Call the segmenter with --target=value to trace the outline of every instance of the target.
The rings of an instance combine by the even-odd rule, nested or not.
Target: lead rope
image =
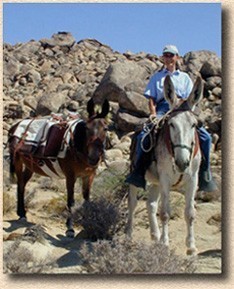
[[[143,136],[140,143],[142,151],[146,153],[150,152],[154,146],[155,145],[155,141],[153,137],[152,131],[154,130],[157,132],[159,128],[161,128],[165,121],[170,111],[169,112],[165,114],[162,118],[158,119],[158,118],[154,116],[150,116],[148,121],[145,123],[144,124],[143,130],[146,132]],[[144,147],[144,140],[149,136],[150,145],[148,149]]]

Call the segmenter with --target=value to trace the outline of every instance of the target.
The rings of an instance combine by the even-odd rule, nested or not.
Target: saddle
[[[17,141],[16,150],[23,154],[30,155],[41,158],[54,158],[58,156],[61,152],[61,148],[67,149],[63,142],[71,140],[67,136],[72,122],[73,123],[80,119],[73,116],[72,119],[63,120],[61,116],[53,114],[50,118],[32,119],[26,119],[19,122],[12,136],[16,137]]]
[[[65,133],[67,128],[67,124],[63,124],[55,123],[57,124],[53,124],[49,129],[47,134],[45,146],[44,143],[39,143],[38,148],[37,146],[36,150],[32,153],[37,156],[50,157],[55,157],[58,155],[63,139]]]

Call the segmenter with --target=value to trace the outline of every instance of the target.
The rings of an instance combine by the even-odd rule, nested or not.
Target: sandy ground
[[[55,192],[47,189],[46,192],[36,192],[34,198],[31,202],[32,207],[28,209],[27,218],[28,222],[23,222],[17,221],[17,214],[12,210],[3,215],[3,228],[4,250],[19,236],[25,232],[25,229],[33,224],[41,224],[46,230],[48,242],[45,247],[46,253],[42,247],[35,253],[42,257],[48,253],[57,263],[58,267],[51,270],[50,273],[82,273],[82,267],[77,261],[77,253],[83,240],[77,228],[75,238],[71,240],[65,237],[65,225],[64,220],[59,221],[58,219],[48,218],[48,215],[43,206],[51,200],[59,195]],[[218,274],[222,272],[221,227],[221,203],[219,199],[215,201],[207,202],[197,201],[196,207],[197,211],[197,215],[195,223],[195,234],[198,251],[198,256],[196,257],[197,273]],[[185,245],[186,227],[183,215],[183,199],[176,193],[172,194],[173,209],[172,213],[174,217],[170,221],[169,228],[170,244],[170,248],[174,249],[177,255],[185,256],[186,249]],[[150,238],[148,220],[145,202],[141,200],[138,203],[135,219],[135,225],[133,237],[136,240],[143,240],[150,243]],[[16,185],[11,187],[8,193],[15,196]],[[31,183],[29,188],[32,192],[37,183]]]

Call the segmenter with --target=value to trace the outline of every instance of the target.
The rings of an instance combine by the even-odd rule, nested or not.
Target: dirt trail
[[[49,272],[54,273],[83,273],[82,268],[79,263],[77,264],[79,249],[83,241],[78,229],[76,229],[76,236],[73,240],[69,239],[64,236],[65,230],[65,225],[64,220],[58,221],[58,219],[48,218],[48,214],[43,208],[44,204],[55,197],[55,192],[47,190],[46,193],[42,192],[34,204],[33,208],[29,208],[27,216],[28,223],[16,221],[17,217],[16,213],[12,211],[4,215],[3,221],[3,229],[4,249],[7,249],[10,243],[25,232],[25,229],[32,224],[41,224],[46,230],[48,241],[46,251],[58,263],[58,268],[54,268]],[[197,212],[197,216],[195,224],[195,234],[198,251],[198,255],[196,259],[197,269],[196,273],[208,273],[217,274],[221,273],[221,262],[222,258],[221,253],[221,215],[221,202],[217,201],[209,202],[201,202],[196,204]],[[170,247],[175,250],[176,254],[184,256],[186,251],[185,242],[186,227],[182,212],[183,206],[180,208],[175,208],[174,214],[175,218],[170,220],[169,228],[170,240]],[[139,201],[136,212],[134,232],[133,238],[136,240],[143,240],[146,242],[150,242],[149,228],[147,215],[146,206],[144,201]],[[38,254],[43,254],[42,249]],[[31,186],[33,187],[33,182]]]

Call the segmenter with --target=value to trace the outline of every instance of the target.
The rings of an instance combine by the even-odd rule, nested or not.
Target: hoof
[[[75,237],[75,233],[73,229],[70,229],[66,231],[66,237],[70,238],[74,238]]]
[[[22,222],[23,223],[27,222],[27,218],[25,217],[20,217],[18,220],[18,222]]]
[[[190,256],[196,256],[197,254],[197,249],[195,248],[188,248],[186,254]]]
[[[158,235],[154,233],[149,236],[151,236],[151,240],[154,241],[159,242],[160,240],[160,236],[158,236]]]

